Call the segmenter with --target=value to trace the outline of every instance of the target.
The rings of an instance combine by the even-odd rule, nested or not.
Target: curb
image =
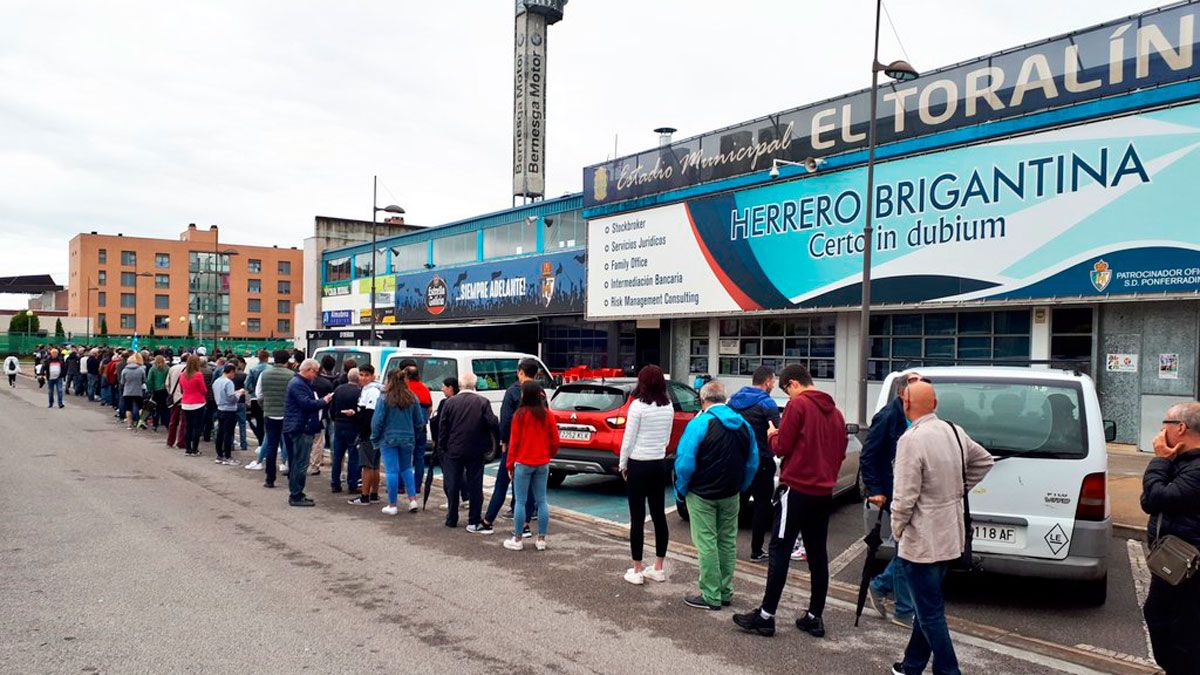
[[[1113,523],[1112,527],[1113,535],[1124,538],[1145,541],[1147,537],[1147,528],[1144,526],[1139,526],[1117,523]]]

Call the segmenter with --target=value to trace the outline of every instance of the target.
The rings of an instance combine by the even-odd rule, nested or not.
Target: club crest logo
[[[1094,265],[1090,275],[1091,283],[1098,292],[1104,292],[1111,281],[1112,277],[1112,271],[1109,266],[1105,261],[1101,260]]]
[[[604,201],[607,197],[608,181],[607,170],[603,167],[598,167],[593,174],[593,185],[594,199],[599,202]]]
[[[544,262],[541,266],[540,295],[543,306],[549,307],[553,300],[556,283],[553,267],[550,262]]]

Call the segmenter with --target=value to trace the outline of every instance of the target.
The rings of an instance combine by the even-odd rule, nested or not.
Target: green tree
[[[23,311],[12,316],[9,326],[9,333],[37,333],[40,327],[38,315],[29,316]]]
[[[65,332],[62,324],[61,319],[56,319],[55,330],[55,336],[56,340],[61,340],[65,338]]]
[[[191,339],[194,338],[194,334],[192,325],[189,321],[187,331],[187,338]]]
[[[104,337],[108,337],[108,329],[106,317],[101,319],[100,323],[99,332],[100,336]]]

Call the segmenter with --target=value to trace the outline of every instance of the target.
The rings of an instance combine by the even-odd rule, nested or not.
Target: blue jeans
[[[932,672],[936,675],[961,675],[946,621],[944,600],[942,584],[948,567],[948,562],[924,564],[900,559],[899,564],[903,578],[907,581],[915,608],[913,630],[906,648],[902,665],[906,675],[922,674],[932,655],[933,664]]]
[[[314,436],[300,432],[285,434],[288,456],[289,474],[288,472],[289,501],[295,502],[305,497],[304,491]]]
[[[501,508],[509,495],[511,482],[507,470],[507,455],[504,451],[500,456],[495,484],[492,495],[483,518],[484,522],[492,524],[498,515]],[[535,509],[535,503],[531,494],[525,504],[526,519],[521,524],[528,524],[528,517]],[[515,504],[514,506],[514,518],[515,516]]]
[[[282,431],[283,423],[282,419],[264,418],[264,442],[258,452],[258,460],[264,464],[266,483],[273,485],[277,476],[279,451],[282,444],[284,460],[290,456],[290,443],[288,438],[283,435]]]
[[[404,481],[406,494],[411,497],[416,494],[412,462],[414,444],[406,443],[401,446],[383,446],[381,449],[387,483],[388,501],[389,505],[396,505],[400,480]]]
[[[331,488],[341,488],[341,473],[343,464],[345,460],[347,478],[346,482],[348,491],[355,491],[359,489],[361,474],[358,461],[357,443],[359,435],[359,429],[351,424],[346,424],[335,422],[333,432],[333,452],[331,478]]]
[[[549,473],[549,465],[533,466],[517,463],[514,466],[513,482],[515,495],[514,518],[514,535],[519,538],[523,534],[524,525],[527,521],[526,502],[530,495],[538,508],[538,535],[544,537],[548,533],[549,513],[547,497],[547,485]],[[506,465],[502,464],[499,471],[506,473]]]
[[[884,596],[893,596],[895,605],[894,612],[897,618],[910,618],[915,614],[908,586],[904,578],[902,567],[898,562],[899,558],[895,556],[880,574],[873,578],[871,582],[871,589]]]
[[[248,449],[247,438],[247,409],[245,404],[239,404],[237,411],[237,425],[239,445],[240,449],[244,451]]]
[[[100,379],[98,374],[89,374],[87,376],[87,397],[90,402],[95,400],[98,395],[99,389],[99,381]]]
[[[58,403],[59,407],[63,407],[63,378],[60,377],[55,379],[47,380],[47,389],[49,401],[49,407],[54,407],[55,395],[57,391]]]
[[[425,455],[427,447],[427,442],[426,437],[422,434],[418,434],[414,446],[412,461],[413,470],[415,479],[416,489],[415,494],[419,494],[422,486],[422,482],[425,470]]]

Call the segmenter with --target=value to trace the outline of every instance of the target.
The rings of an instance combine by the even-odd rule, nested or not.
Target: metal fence
[[[40,345],[82,345],[133,348],[135,336],[71,334],[57,339],[51,331],[38,333],[0,333],[0,355],[14,354],[23,355],[30,354]],[[292,349],[293,341],[289,339],[216,338],[207,337],[203,339],[171,337],[137,336],[137,348],[153,350],[159,347],[169,347],[176,351],[203,346],[208,350],[218,349],[242,354],[253,353],[260,349]]]

